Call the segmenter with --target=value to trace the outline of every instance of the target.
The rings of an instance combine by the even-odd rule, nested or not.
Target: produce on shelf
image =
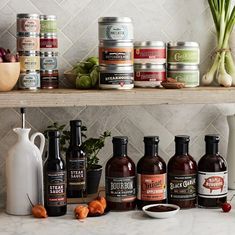
[[[235,67],[231,52],[229,45],[229,39],[235,23],[235,5],[231,11],[231,0],[208,0],[211,11],[215,25],[217,36],[217,46],[216,50],[213,64],[209,71],[202,77],[202,84],[206,85],[210,85],[214,80],[220,85],[226,87],[235,86]]]

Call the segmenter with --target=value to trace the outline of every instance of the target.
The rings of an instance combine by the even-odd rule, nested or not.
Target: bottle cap
[[[145,135],[144,140],[145,145],[146,143],[151,144],[158,144],[159,142],[159,136],[146,136]]]
[[[215,134],[210,134],[212,135],[205,135],[205,141],[208,142],[213,142],[218,143],[220,139],[219,135]]]
[[[70,126],[79,126],[79,128],[82,124],[82,121],[80,120],[71,120],[70,122]]]
[[[47,133],[48,137],[51,138],[59,138],[60,136],[60,132],[57,130],[49,130]]]
[[[126,144],[128,143],[128,137],[126,136],[115,136],[114,138],[113,136],[112,143],[115,144],[123,144],[121,145]]]
[[[179,135],[175,136],[175,142],[185,142],[185,143],[190,141],[190,136],[186,135]]]

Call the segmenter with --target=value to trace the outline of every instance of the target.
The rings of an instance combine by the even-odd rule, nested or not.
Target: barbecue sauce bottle
[[[210,208],[220,207],[222,203],[226,202],[227,198],[228,187],[227,170],[227,164],[223,157],[219,154],[218,147],[219,139],[220,139],[218,135],[205,135],[206,149],[206,154],[199,160],[198,167],[198,203],[199,207],[206,207]]]
[[[162,203],[166,203],[166,174],[166,164],[162,158],[158,154],[158,150],[159,136],[148,136],[144,138],[145,148],[145,152],[143,157],[139,161],[137,165],[137,205],[138,209],[142,209],[143,206],[151,204]]]
[[[79,198],[86,196],[86,159],[85,154],[82,150],[81,147],[82,141],[81,132],[81,128],[82,124],[81,120],[73,120],[71,121],[70,122],[70,143],[68,148],[66,152],[67,177],[67,197],[70,198]]]
[[[50,130],[52,131],[48,131],[49,144],[47,158],[44,165],[44,178],[45,184],[44,182],[45,188],[45,207],[47,211],[48,216],[60,216],[66,214],[67,209],[66,186],[67,181],[66,180],[66,171],[65,164],[63,160],[60,155],[59,141],[60,135],[59,131]]]
[[[106,165],[105,172],[105,185],[106,193],[107,207],[111,210],[131,210],[135,209],[136,203],[136,185],[135,166],[134,162],[127,156],[127,148],[128,138],[124,136],[117,136],[113,138],[113,157],[109,159]]]
[[[195,207],[196,202],[197,190],[196,182],[197,176],[197,167],[196,163],[192,157],[188,153],[188,148],[190,137],[188,136],[175,136],[175,145],[176,151],[174,156],[169,160],[168,165],[168,202],[180,206],[180,208],[191,208]]]

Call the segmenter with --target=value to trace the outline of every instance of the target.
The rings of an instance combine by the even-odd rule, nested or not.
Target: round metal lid
[[[57,34],[55,33],[40,33],[40,37],[43,38],[57,38]]]
[[[121,47],[133,47],[133,43],[131,41],[127,41],[123,42],[125,41],[113,40],[112,41],[110,40],[108,41],[101,41],[99,45],[101,47],[118,47],[116,46]]]
[[[40,19],[43,20],[48,20],[49,19],[56,20],[57,16],[56,18],[56,15],[40,15]]]
[[[33,14],[23,13],[19,13],[18,15],[17,13],[17,18],[34,18],[39,19],[39,15],[37,14]]]
[[[119,71],[117,72],[121,71],[120,72],[124,71],[125,72],[129,72],[133,73],[134,69],[133,66],[128,66],[124,65],[124,66],[119,65],[115,65],[109,64],[111,65],[100,65],[99,67],[101,72],[102,71],[111,71],[115,72]]]
[[[155,69],[160,70],[165,69],[165,65],[164,64],[160,64],[146,63],[135,63],[134,65],[135,69]]]
[[[181,70],[199,70],[199,69],[198,65],[193,65],[177,64],[168,64],[168,70],[178,70],[176,71]]]
[[[134,41],[134,46],[137,47],[143,46],[144,47],[165,47],[165,43],[162,41],[136,41],[135,43]]]
[[[186,42],[181,41],[177,42],[169,42],[167,43],[167,47],[199,47],[199,44],[196,42]]]
[[[132,19],[128,17],[103,17],[99,18],[98,22],[101,23],[131,23],[132,21]]]

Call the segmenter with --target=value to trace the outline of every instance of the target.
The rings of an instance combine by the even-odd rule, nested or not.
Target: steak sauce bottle
[[[159,136],[148,136],[144,138],[145,148],[145,152],[143,157],[139,161],[137,165],[137,186],[138,190],[137,195],[137,205],[138,209],[142,209],[143,206],[151,204],[162,203],[166,203],[166,164],[162,158],[158,154],[158,150]]]
[[[109,159],[106,165],[105,172],[105,185],[106,193],[107,207],[111,210],[131,210],[135,209],[136,203],[136,186],[135,165],[133,161],[127,156],[127,148],[128,138],[124,136],[117,136],[113,138],[113,157]]]
[[[197,167],[196,163],[193,158],[189,155],[188,151],[188,147],[190,139],[189,136],[180,135],[175,137],[175,155],[169,160],[168,165],[168,202],[180,206],[180,208],[191,208],[195,207],[197,194],[197,188],[196,184],[197,174]]]
[[[227,198],[228,187],[227,170],[227,164],[223,157],[219,153],[218,149],[219,137],[218,135],[205,135],[206,149],[206,154],[199,160],[198,167],[198,203],[199,207],[206,207],[211,208],[220,207],[222,203],[226,202]]]
[[[59,141],[60,135],[59,131],[50,130],[52,131],[48,131],[49,145],[47,158],[44,165],[45,197],[45,207],[47,211],[48,216],[60,216],[66,214],[67,209],[66,186],[67,181],[66,180],[66,171],[65,164],[63,160],[60,155]]]

